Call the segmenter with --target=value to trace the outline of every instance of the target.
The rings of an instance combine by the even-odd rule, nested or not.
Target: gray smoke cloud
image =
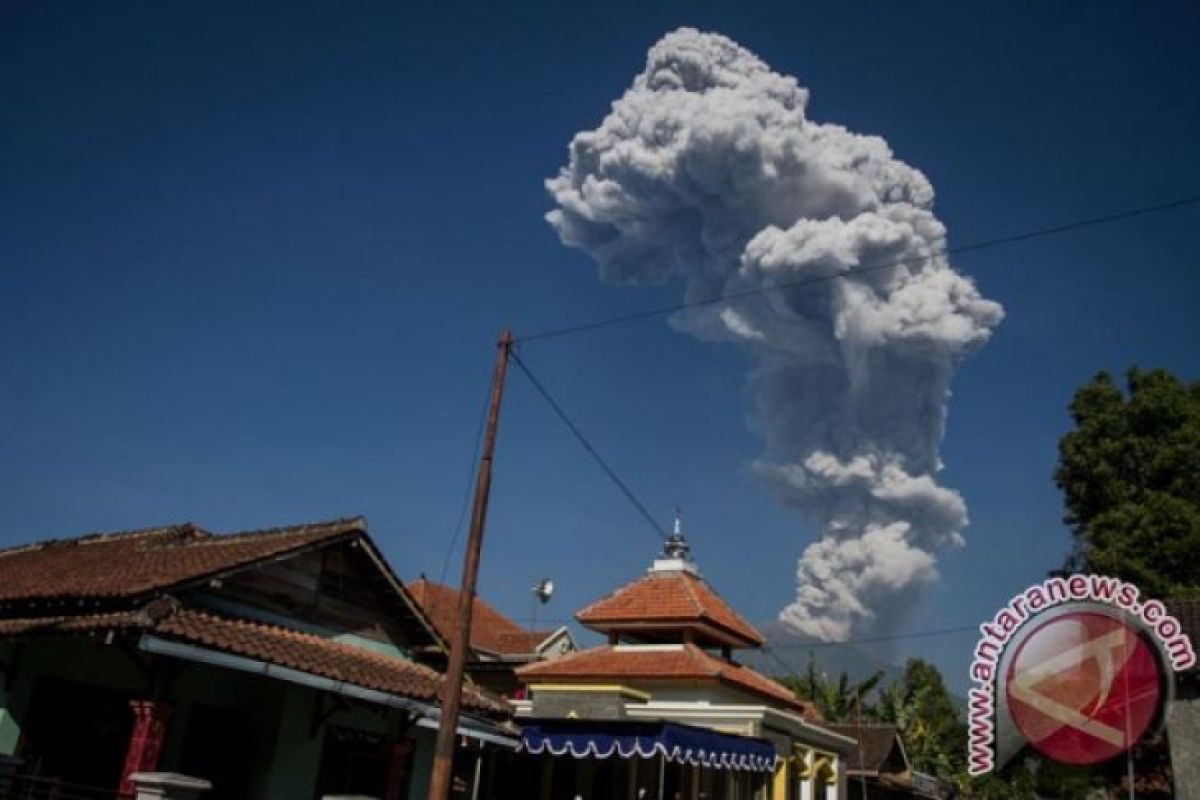
[[[750,376],[751,424],[764,438],[765,451],[752,467],[783,499],[821,524],[821,537],[804,549],[797,569],[797,599],[779,614],[785,625],[828,641],[890,629],[937,573],[936,552],[961,543],[968,512],[960,494],[937,483],[950,380],[959,361],[986,341],[1004,314],[999,304],[983,298],[970,280],[953,271],[943,254],[946,230],[932,212],[934,189],[921,172],[896,159],[884,140],[806,118],[807,90],[724,36],[683,28],[670,33],[649,50],[646,66],[597,129],[578,133],[569,146],[569,163],[545,183],[557,206],[546,217],[565,245],[588,252],[605,281],[631,285],[680,280],[690,302],[824,276],[846,277],[766,293],[746,300],[688,309],[671,317],[671,325],[705,341],[738,342],[756,357]]]

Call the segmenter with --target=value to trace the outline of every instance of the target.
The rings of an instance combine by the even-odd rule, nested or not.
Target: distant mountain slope
[[[830,679],[836,679],[843,671],[848,674],[852,682],[864,679],[878,670],[884,670],[885,674],[881,686],[903,677],[903,667],[883,660],[856,646],[826,643],[795,633],[776,621],[756,625],[768,641],[763,651],[744,650],[737,653],[737,659],[764,674],[776,677],[792,674],[802,676],[807,673],[810,660],[815,664],[818,674],[823,673]]]
[[[768,641],[762,650],[741,650],[736,655],[737,660],[768,676],[806,675],[811,658],[819,675],[823,672],[828,679],[835,680],[845,671],[852,683],[865,679],[879,670],[885,671],[880,687],[903,678],[904,665],[884,660],[855,645],[826,643],[795,633],[776,621],[755,625]],[[966,706],[965,698],[951,693],[951,699],[962,711]]]

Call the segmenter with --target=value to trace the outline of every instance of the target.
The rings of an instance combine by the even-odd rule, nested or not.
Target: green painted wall
[[[408,793],[408,797],[415,800],[426,797],[431,774],[436,735],[434,731],[421,727],[414,727],[413,735],[415,743],[412,769]]]
[[[306,798],[311,796],[318,776],[324,727],[315,732],[311,730],[317,696],[301,687],[289,687],[285,688],[283,701],[277,721],[276,736],[269,762],[264,770],[261,796],[285,798]]]
[[[12,701],[11,693],[6,686],[9,680],[7,670],[12,668],[14,661],[14,647],[10,645],[0,645],[0,663],[7,665],[4,672],[0,677],[0,755],[13,755],[20,737],[20,725],[9,707]]]

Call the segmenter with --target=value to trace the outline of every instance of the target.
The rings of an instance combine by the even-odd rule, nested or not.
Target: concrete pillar
[[[826,783],[825,794],[825,800],[842,800],[845,796],[843,790],[844,782],[841,775],[834,776],[834,781]],[[831,776],[822,776],[819,780],[826,781]]]
[[[202,779],[173,773],[149,772],[136,772],[128,777],[135,790],[135,800],[193,800],[200,797],[202,793],[211,789],[211,782]]]
[[[778,762],[773,781],[771,796],[772,800],[787,800],[787,789],[790,776],[790,772],[788,760],[781,758]]]
[[[817,778],[813,773],[813,764],[814,754],[812,750],[808,750],[797,756],[797,775],[799,782],[799,800],[814,800],[814,785]]]
[[[123,797],[134,797],[135,787],[132,777],[135,773],[151,773],[158,767],[158,761],[166,731],[167,723],[172,711],[171,706],[165,702],[154,700],[136,700],[129,702],[135,718],[127,747],[118,793]]]

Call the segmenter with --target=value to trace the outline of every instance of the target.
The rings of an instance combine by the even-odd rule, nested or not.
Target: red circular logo
[[[1152,723],[1159,708],[1161,692],[1160,663],[1145,638],[1123,620],[1096,610],[1063,614],[1036,627],[1021,643],[1008,668],[1006,693],[1011,717],[1026,740],[1051,759],[1074,764],[1093,764],[1110,759],[1131,747]]]

